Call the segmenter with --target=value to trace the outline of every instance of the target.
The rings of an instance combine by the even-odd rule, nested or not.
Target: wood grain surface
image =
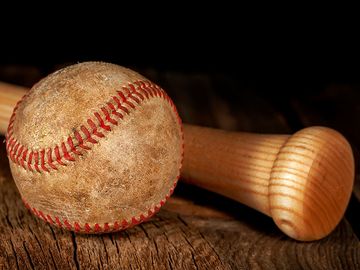
[[[0,269],[360,269],[360,244],[356,229],[359,225],[356,219],[360,209],[355,194],[351,200],[346,216],[332,234],[322,240],[306,243],[297,242],[285,236],[276,226],[270,218],[236,202],[207,191],[181,183],[177,188],[174,195],[157,215],[148,222],[123,232],[98,236],[77,235],[51,227],[30,214],[21,201],[11,176],[5,151],[5,145],[1,143],[0,150]],[[163,86],[173,98],[185,122],[242,131],[277,133],[290,133],[304,126],[296,108],[290,113],[265,95],[259,95],[246,86],[238,85],[235,79],[223,75],[187,74],[172,72],[158,72],[154,70],[142,70],[145,76]],[[302,104],[300,99],[297,109]]]

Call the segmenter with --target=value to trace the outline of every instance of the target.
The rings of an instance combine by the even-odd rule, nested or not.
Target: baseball
[[[96,62],[86,62],[67,67],[48,76],[36,84],[15,107],[6,135],[6,145],[12,174],[26,207],[38,217],[51,224],[81,233],[98,233],[116,231],[130,227],[146,220],[159,210],[172,193],[179,177],[183,154],[183,140],[181,120],[172,101],[161,88],[134,71],[112,64]]]

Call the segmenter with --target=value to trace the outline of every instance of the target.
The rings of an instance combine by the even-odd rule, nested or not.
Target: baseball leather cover
[[[11,118],[6,137],[7,150],[12,174],[26,206],[37,216],[52,224],[79,232],[96,233],[121,230],[144,221],[154,214],[171,194],[179,177],[183,153],[183,141],[181,121],[171,100],[162,89],[134,71],[113,64],[94,62],[87,62],[68,67],[53,73],[36,84],[17,105]]]

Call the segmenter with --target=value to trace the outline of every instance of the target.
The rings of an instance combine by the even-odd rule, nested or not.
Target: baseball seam
[[[132,216],[129,220],[123,219],[122,221],[116,220],[112,222],[108,222],[101,224],[96,223],[92,225],[88,223],[82,224],[79,222],[74,222],[67,219],[62,220],[56,216],[55,217],[45,213],[35,208],[30,206],[28,202],[23,198],[21,198],[26,208],[36,216],[41,219],[50,224],[62,228],[79,233],[90,233],[94,234],[99,233],[107,233],[114,232],[130,228],[143,222],[148,220],[159,211],[162,206],[163,206],[173,193],[180,175],[178,175],[172,187],[167,195],[157,204],[151,208],[146,212],[143,213],[138,216]]]
[[[93,113],[93,117],[95,117],[97,124],[90,118],[77,130],[65,140],[55,145],[55,147],[45,148],[38,150],[32,150],[20,143],[17,139],[13,137],[13,128],[17,110],[20,104],[27,96],[26,94],[17,104],[10,119],[6,137],[6,147],[8,155],[13,162],[28,171],[42,173],[46,172],[48,173],[52,170],[58,170],[58,166],[66,166],[70,162],[74,162],[76,156],[80,156],[92,149],[93,145],[98,143],[100,139],[105,137],[106,133],[112,131],[111,126],[117,126],[125,114],[130,114],[130,110],[133,109],[143,101],[155,97],[159,97],[163,98],[170,103],[181,125],[181,121],[179,117],[175,106],[172,101],[162,88],[148,81],[137,81],[122,87],[123,92],[118,90],[116,95],[108,102],[97,111]]]
[[[86,124],[81,125],[79,130],[75,130],[72,136],[68,136],[67,140],[63,141],[52,148],[46,148],[35,151],[21,144],[13,136],[13,129],[17,110],[22,101],[24,101],[30,92],[25,95],[16,105],[11,116],[6,136],[6,148],[9,158],[17,165],[28,171],[36,173],[49,173],[53,170],[58,170],[58,166],[67,166],[68,163],[76,161],[75,157],[83,155],[86,151],[90,151],[93,145],[98,143],[100,139],[105,137],[107,133],[111,131],[113,126],[117,126],[125,114],[130,114],[132,108],[134,111],[138,105],[146,99],[157,97],[165,99],[172,107],[177,118],[181,130],[182,142],[184,138],[181,119],[173,102],[163,89],[149,81],[137,81],[122,87],[122,91],[118,90],[116,95],[111,97],[113,98],[93,114],[97,120],[98,125],[90,118],[88,118]],[[80,225],[80,222],[73,222],[66,219],[62,220],[56,216],[54,217],[30,206],[26,199],[22,198],[25,205],[34,215],[53,225],[77,232],[92,233],[99,233],[123,230],[138,224],[147,220],[160,210],[167,200],[172,194],[179,178],[183,160],[184,144],[182,143],[181,148],[181,161],[178,174],[172,187],[167,195],[157,204],[144,213],[139,216],[134,216],[129,220],[115,221],[111,223],[97,224],[91,225],[87,223]]]

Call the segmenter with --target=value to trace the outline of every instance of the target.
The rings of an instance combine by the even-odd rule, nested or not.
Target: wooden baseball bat
[[[351,195],[354,178],[354,160],[352,150],[349,144],[343,136],[334,130],[323,127],[312,127],[301,130],[292,135],[267,135],[225,131],[188,125],[184,124],[185,147],[182,179],[187,182],[224,195],[247,205],[273,218],[278,227],[287,235],[298,240],[307,241],[319,239],[329,234],[336,226],[343,216]],[[4,134],[15,103],[24,95],[27,89],[9,84],[0,83],[0,133]]]

